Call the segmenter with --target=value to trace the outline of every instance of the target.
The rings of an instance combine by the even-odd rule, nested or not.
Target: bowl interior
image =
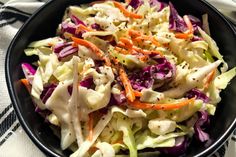
[[[76,1],[60,0],[60,4],[58,1],[51,1],[38,12],[32,16],[31,20],[27,22],[14,39],[9,48],[6,63],[6,73],[9,92],[13,103],[18,115],[18,117],[22,125],[28,134],[35,143],[42,150],[47,154],[51,156],[69,156],[70,152],[69,150],[63,151],[60,148],[60,140],[54,135],[49,127],[39,115],[34,112],[34,106],[28,93],[19,81],[23,76],[23,75],[20,65],[23,62],[31,62],[37,58],[32,57],[26,57],[23,51],[31,41],[47,38],[55,35],[55,31],[59,23],[60,23],[66,7],[72,5],[91,2],[84,0]],[[228,62],[230,68],[236,64],[236,56],[234,52],[236,49],[236,35],[225,20],[213,9],[200,0],[183,0],[181,1],[174,1],[172,2],[181,15],[190,14],[200,17],[203,13],[208,13],[210,26],[211,34],[217,43],[220,49],[220,52],[224,55],[224,59]],[[187,156],[199,156],[203,155],[205,156],[210,154],[224,142],[232,131],[235,123],[236,107],[236,80],[235,78],[223,93],[222,91],[222,100],[217,108],[216,115],[212,118],[210,130],[209,128],[211,138],[214,143],[206,149],[203,145],[193,141],[187,153]]]

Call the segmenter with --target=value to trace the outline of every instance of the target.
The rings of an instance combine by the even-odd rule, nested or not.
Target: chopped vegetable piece
[[[126,94],[127,99],[132,102],[135,100],[135,95],[129,80],[127,75],[124,69],[122,68],[120,68],[119,71],[120,78],[124,86]]]
[[[138,19],[142,19],[143,17],[144,16],[140,15],[130,12],[126,9],[125,8],[121,3],[114,1],[113,0],[113,3],[115,6],[116,7],[119,9],[120,9],[121,12],[126,16],[132,18]]]
[[[138,100],[132,101],[134,102],[129,102],[129,105],[132,107],[139,109],[145,109],[160,110],[169,110],[178,109],[189,104],[192,104],[194,102],[195,98],[190,98],[192,99],[188,99],[178,103],[168,104],[157,104],[143,103]]]

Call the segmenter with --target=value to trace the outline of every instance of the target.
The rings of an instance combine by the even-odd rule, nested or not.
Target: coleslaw
[[[210,137],[206,130],[210,122],[209,117],[214,115],[217,105],[221,101],[220,92],[227,87],[230,81],[236,74],[236,68],[229,69],[215,42],[211,37],[207,21],[207,15],[203,15],[203,21],[192,15],[180,16],[171,2],[167,4],[158,0],[131,0],[126,2],[108,1],[100,1],[68,7],[54,37],[31,42],[25,50],[26,56],[38,56],[37,62],[21,64],[25,77],[21,81],[26,87],[30,94],[38,112],[52,125],[60,127],[61,149],[70,149],[74,152],[69,157],[82,157],[86,156],[99,157],[129,156],[135,157],[139,154],[146,155],[154,151],[167,155],[179,156],[185,153],[192,138],[202,143],[209,141]]]

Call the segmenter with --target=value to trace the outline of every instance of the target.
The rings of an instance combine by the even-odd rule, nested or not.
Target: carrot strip
[[[153,37],[151,37],[151,40],[154,45],[159,47],[160,45],[160,43]]]
[[[210,72],[205,83],[204,88],[204,89],[208,89],[210,85],[213,80],[216,73],[216,69],[214,69],[214,70]]]
[[[135,95],[133,91],[133,89],[126,73],[124,69],[122,68],[120,68],[119,71],[120,78],[124,86],[126,94],[127,99],[131,102],[133,102],[135,99]]]
[[[86,25],[79,24],[77,28],[78,30],[83,31],[93,31],[93,30],[85,26]]]
[[[114,49],[120,53],[125,54],[129,54],[129,52],[124,49],[119,47],[115,47]]]
[[[139,56],[138,59],[143,62],[147,62],[148,60],[148,56],[144,55],[143,56]]]
[[[98,57],[103,58],[104,55],[103,55],[98,47],[94,44],[90,42],[89,41],[74,37],[71,37],[71,38],[74,42],[75,44],[84,46],[89,48],[94,52],[95,52]]]
[[[93,116],[91,112],[89,115],[88,127],[89,131],[88,140],[91,141],[92,141],[93,135]]]
[[[152,42],[153,45],[154,43],[154,45],[159,47],[160,45],[160,44],[154,37],[145,35],[141,35],[133,39],[134,41],[139,42],[145,42],[143,41],[148,40]]]
[[[181,33],[176,33],[175,36],[176,38],[183,39],[188,39],[190,37],[189,34]]]
[[[109,66],[111,65],[111,63],[109,59],[110,58],[105,57],[104,55],[96,45],[90,42],[89,41],[74,37],[72,37],[70,38],[74,41],[73,46],[76,46],[81,45],[91,49],[97,56],[103,60],[104,60],[106,65]]]
[[[93,31],[93,30],[81,24],[79,24],[76,29],[76,34],[78,34],[78,33],[83,31],[88,32]]]
[[[163,53],[159,51],[151,50],[144,50],[140,48],[136,47],[133,47],[133,51],[134,50],[145,55],[156,54],[162,56],[163,56]]]
[[[195,98],[192,98],[178,103],[168,104],[157,104],[143,103],[138,100],[132,101],[134,102],[129,102],[130,106],[138,109],[146,109],[161,110],[168,110],[177,109],[192,103],[194,102]]]
[[[31,92],[31,86],[28,80],[26,79],[22,79],[20,80],[23,85],[24,83],[24,85],[29,93]]]
[[[133,45],[133,44],[129,39],[122,37],[121,36],[120,40],[128,50],[132,49]]]
[[[142,93],[138,91],[134,90],[134,93],[136,97],[141,97],[142,95]]]
[[[118,42],[117,45],[119,47],[126,48],[126,45],[122,42]]]
[[[193,26],[190,20],[186,14],[184,17],[183,15],[183,18],[189,30],[189,32],[191,35],[194,31]]]
[[[186,14],[184,17],[183,15],[183,18],[188,28],[188,32],[186,33],[175,33],[175,37],[178,38],[182,39],[186,39],[190,38],[193,34],[194,30],[193,26],[190,20]]]
[[[129,4],[131,0],[125,0],[125,3]]]
[[[142,35],[141,34],[141,33],[137,31],[130,29],[128,32],[128,34],[131,38],[132,39],[136,38]]]
[[[143,18],[143,16],[141,15],[136,14],[128,11],[121,3],[114,1],[113,2],[114,6],[118,8],[125,16],[132,18],[139,19]]]

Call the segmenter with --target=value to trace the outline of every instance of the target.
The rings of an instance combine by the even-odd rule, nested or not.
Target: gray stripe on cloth
[[[9,129],[16,120],[16,115],[14,109],[2,122],[0,125],[0,137]]]

